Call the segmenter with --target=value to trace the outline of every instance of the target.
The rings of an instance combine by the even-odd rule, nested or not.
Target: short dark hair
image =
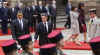
[[[80,8],[85,6],[84,3],[80,2],[82,3],[79,3],[78,8],[81,9],[83,8]]]
[[[74,11],[76,7],[77,8],[78,7],[72,6],[71,10]]]
[[[47,13],[41,13],[41,16],[46,16],[47,17],[48,16]]]

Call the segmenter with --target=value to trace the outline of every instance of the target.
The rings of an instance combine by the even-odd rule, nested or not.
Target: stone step
[[[61,16],[66,15],[65,11],[63,14],[63,12],[59,12],[55,14],[57,14],[57,16]]]
[[[65,9],[65,7],[58,7],[57,10],[60,9]]]
[[[58,13],[55,15],[60,16],[65,16],[67,14],[65,13]]]
[[[62,22],[66,22],[67,20],[67,16],[58,16],[57,15],[56,20],[57,23]]]
[[[58,21],[55,23],[62,23],[67,21]]]
[[[62,11],[67,9],[64,8],[60,8],[62,9],[55,9],[58,11]]]
[[[66,11],[64,10],[60,10],[62,11],[57,11],[57,14],[66,14]]]
[[[57,19],[56,22],[60,22],[67,21],[67,19]]]
[[[66,16],[66,13],[58,13],[55,15],[60,16]]]
[[[56,25],[56,27],[60,28],[58,27],[63,28],[64,28],[64,26],[66,22],[57,22]]]
[[[65,19],[69,16],[65,15],[67,16],[58,16],[55,18],[60,19]]]

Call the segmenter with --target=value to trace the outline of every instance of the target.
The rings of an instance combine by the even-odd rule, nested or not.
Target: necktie
[[[23,23],[22,18],[20,21],[21,29],[23,29]]]
[[[49,32],[47,30],[46,23],[44,23],[44,27],[46,32]]]
[[[93,19],[92,18],[91,23],[93,23]]]
[[[30,8],[28,7],[29,12],[30,10]]]
[[[33,5],[33,10],[35,10],[35,7]]]
[[[42,6],[40,6],[41,11],[42,10]]]
[[[14,12],[14,8],[12,8],[13,13]]]

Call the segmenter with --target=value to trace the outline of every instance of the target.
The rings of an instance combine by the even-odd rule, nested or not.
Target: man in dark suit
[[[38,38],[39,35],[39,45],[41,46],[49,43],[50,42],[48,38],[48,34],[52,32],[53,27],[52,23],[48,22],[47,21],[47,15],[46,14],[42,14],[41,16],[42,20],[42,22],[41,22],[37,25],[36,34],[35,32],[35,37],[34,37],[36,41]],[[42,54],[43,49],[40,48],[40,55]]]
[[[3,6],[2,8],[2,2],[0,2],[0,24],[1,22],[2,17],[3,19],[3,14],[2,16],[3,12],[3,8],[2,10]]]
[[[51,22],[52,22],[54,27],[52,28],[55,29],[56,29],[56,8],[51,5],[53,4],[50,4],[49,7],[49,9],[51,17]]]
[[[46,14],[42,14],[41,16],[42,20],[42,22],[40,22],[37,26],[36,32],[35,35],[35,40],[37,40],[38,39],[38,35],[39,37],[39,45],[42,45],[48,43],[48,40],[47,35],[52,32],[53,27],[52,23],[47,21],[47,15]]]
[[[31,14],[30,13],[30,8],[31,7],[27,6],[23,8],[22,10],[25,20],[26,18],[29,22]]]
[[[19,12],[18,11],[17,18],[18,19],[13,20],[11,24],[12,26],[11,27],[12,31],[12,35],[13,39],[16,39],[16,41],[18,37],[25,34],[29,34],[29,22],[25,19],[23,18],[23,14]]]
[[[71,27],[71,21],[70,16],[71,6],[72,6],[69,0],[65,0],[67,1],[66,8],[66,15],[68,15],[66,23],[64,26],[68,29],[72,28]]]
[[[11,21],[17,18],[17,16],[18,10],[14,7],[12,8],[10,8],[8,14],[9,12],[9,16],[10,20]]]
[[[7,29],[8,21],[8,16],[9,18],[8,13],[8,9],[7,4],[8,3],[4,2],[3,3],[2,11],[3,11],[2,17],[1,21],[2,20],[1,24],[2,28],[1,27],[3,34],[7,34],[8,32],[8,27]]]
[[[41,18],[41,13],[47,13],[47,11],[45,7],[43,6],[42,1],[39,1],[39,6],[38,4],[36,11],[37,9],[38,15],[38,23],[42,21]]]
[[[31,15],[30,22],[32,28],[34,25],[34,31],[36,28],[36,22],[38,21],[37,17],[38,19],[38,14],[36,8],[37,10],[37,7],[33,1],[31,8],[30,6],[30,10]]]

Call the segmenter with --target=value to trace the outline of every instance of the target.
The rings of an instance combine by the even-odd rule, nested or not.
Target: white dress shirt
[[[22,19],[18,19],[20,24],[21,24],[21,28],[23,29],[23,23]]]
[[[12,8],[13,13],[14,12],[14,8]]]
[[[32,6],[33,10],[35,10],[35,6]]]
[[[47,33],[48,31],[48,22],[42,24],[46,25]]]

